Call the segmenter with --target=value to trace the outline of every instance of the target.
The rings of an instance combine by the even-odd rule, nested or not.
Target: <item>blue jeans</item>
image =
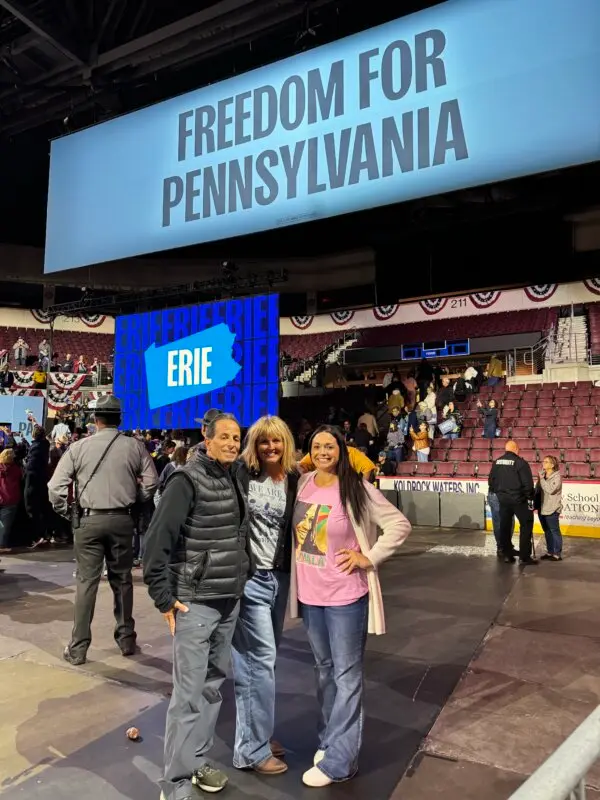
[[[0,507],[0,548],[6,548],[10,547],[10,536],[19,505],[12,505],[10,506],[4,506]]]
[[[498,377],[488,377],[487,381],[487,385],[490,386],[494,386],[498,384],[502,378]]]
[[[282,633],[289,591],[290,574],[272,570],[258,570],[246,585],[240,606],[240,612],[232,644],[232,657],[236,706],[236,728],[233,763],[236,768],[253,767],[263,762],[271,756],[270,743],[274,731],[275,717],[275,662]]]
[[[416,450],[417,461],[422,462],[428,462],[429,458],[429,454],[424,452],[420,450]]]
[[[560,555],[562,552],[562,536],[560,528],[559,516],[558,511],[548,515],[539,514],[540,523],[545,535],[547,550],[548,554]]]
[[[488,498],[488,503],[491,511],[493,531],[498,549],[502,549],[500,534],[500,504],[497,496],[493,493],[489,491]],[[515,519],[513,515],[512,524],[511,536],[514,535]]]
[[[453,433],[444,434],[442,438],[447,439],[452,439],[454,440],[459,438],[460,434],[457,432]]]
[[[320,710],[318,723],[319,749],[326,753],[318,768],[332,781],[341,781],[352,777],[358,769],[358,758],[362,743],[363,723],[363,671],[364,655],[368,626],[368,609],[369,599],[367,595],[355,602],[344,606],[322,606],[302,605],[302,615],[315,661],[315,668],[318,706]]]

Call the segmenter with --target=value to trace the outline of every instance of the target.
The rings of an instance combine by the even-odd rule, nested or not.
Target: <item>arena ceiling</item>
[[[0,201],[0,244],[42,247],[44,239],[49,143],[52,138],[277,60],[438,3],[445,0],[406,0],[401,5],[384,0],[358,3],[354,0],[103,0],[0,0],[0,169],[5,190]],[[397,236],[398,231],[436,236],[459,226],[472,226],[490,218],[513,217],[527,213],[546,214],[550,227],[566,215],[600,204],[598,165],[547,175],[366,212],[315,224],[309,236],[303,226],[159,256],[178,260],[179,264],[212,262],[214,268],[223,259],[303,258],[372,248]],[[420,284],[416,281],[407,294],[428,294],[436,289],[430,276]],[[0,258],[0,280],[15,280],[17,266]],[[329,284],[349,285],[340,270],[330,271]],[[118,281],[99,279],[100,268],[93,268],[94,283],[114,286]],[[123,283],[138,283],[140,273],[132,260],[130,276]],[[75,276],[56,274],[55,282],[84,283]],[[473,287],[482,286],[481,276],[473,276]],[[153,276],[146,285],[157,284]]]

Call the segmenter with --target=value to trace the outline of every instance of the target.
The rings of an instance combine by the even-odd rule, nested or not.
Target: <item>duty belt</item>
[[[92,509],[86,508],[82,509],[82,516],[111,515],[130,515],[130,507],[120,507],[122,508],[104,509]]]

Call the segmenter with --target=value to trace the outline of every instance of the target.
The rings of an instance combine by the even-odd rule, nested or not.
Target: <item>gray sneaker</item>
[[[228,778],[226,774],[220,770],[213,767],[208,764],[204,764],[200,769],[194,771],[191,779],[192,785],[208,793],[216,793],[222,791],[228,783]]]

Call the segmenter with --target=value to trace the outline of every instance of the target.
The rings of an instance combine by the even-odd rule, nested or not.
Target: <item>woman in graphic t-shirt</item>
[[[273,740],[275,705],[275,662],[282,631],[289,593],[292,550],[291,522],[299,477],[295,468],[295,449],[293,437],[287,425],[279,417],[267,416],[260,419],[249,428],[241,461],[234,467],[248,498],[249,515],[248,519],[250,548],[254,571],[252,578],[247,582],[240,606],[240,613],[233,639],[232,655],[236,704],[236,731],[233,762],[235,767],[250,769],[264,775],[278,775],[288,769],[282,758],[285,754],[283,747]]]
[[[357,770],[362,738],[363,661],[367,632],[380,634],[385,632],[381,591],[377,574],[377,567],[395,552],[410,533],[411,526],[401,512],[385,499],[381,493],[351,469],[346,444],[337,428],[322,426],[312,435],[309,452],[317,471],[300,478],[292,525],[295,535],[295,555],[292,567],[291,613],[298,616],[297,600],[316,662],[317,695],[320,708],[319,743],[313,766],[303,776],[304,785],[322,787],[352,778]],[[378,539],[378,527],[382,532]]]

